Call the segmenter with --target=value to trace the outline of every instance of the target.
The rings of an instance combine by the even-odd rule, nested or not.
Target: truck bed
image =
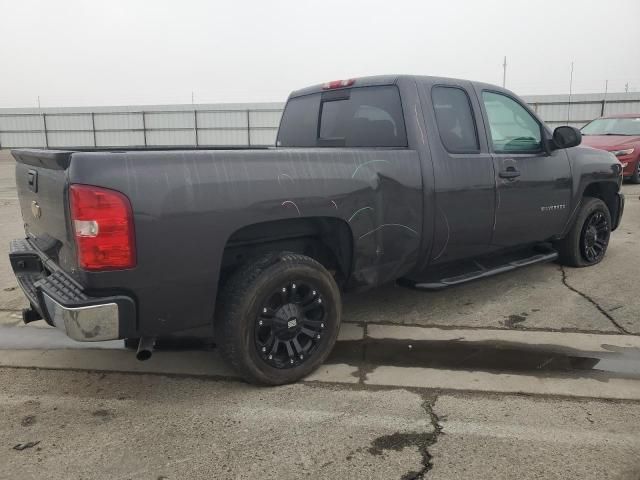
[[[333,222],[346,227],[355,251],[352,280],[355,285],[377,283],[394,279],[410,270],[418,259],[422,228],[422,184],[420,163],[416,152],[405,149],[279,149],[228,149],[67,151],[17,150],[13,152],[17,160],[16,175],[21,208],[30,241],[44,256],[53,258],[63,271],[93,296],[124,292],[137,300],[138,324],[130,327],[128,336],[138,336],[150,332],[158,334],[211,325],[225,250],[231,241],[250,242],[257,240],[243,227],[259,223],[277,226],[277,222],[301,219],[281,230],[282,238],[305,236],[310,222]],[[135,269],[121,271],[88,272],[78,268],[69,220],[68,189],[70,184],[94,185],[124,193],[129,198],[133,210],[138,261]],[[38,175],[38,193],[29,190],[29,171]],[[41,217],[33,218],[32,202],[40,203]]]

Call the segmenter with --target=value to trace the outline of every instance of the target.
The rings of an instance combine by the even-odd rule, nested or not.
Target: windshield
[[[640,117],[635,118],[609,118],[597,119],[584,126],[581,131],[582,135],[618,135],[631,136],[640,135]]]

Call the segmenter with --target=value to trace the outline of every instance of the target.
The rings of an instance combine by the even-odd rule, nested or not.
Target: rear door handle
[[[515,169],[516,168],[511,166],[504,170],[499,172],[499,177],[507,179],[514,179],[520,176],[521,172]]]

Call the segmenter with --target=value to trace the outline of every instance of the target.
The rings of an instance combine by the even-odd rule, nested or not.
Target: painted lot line
[[[640,400],[640,336],[506,330],[443,329],[406,326],[367,325],[366,334],[360,325],[344,324],[336,348],[329,362],[305,379],[306,382],[322,382],[433,389],[617,399]],[[75,344],[71,349],[61,332],[51,329],[23,327],[1,327],[0,332],[0,367],[10,367],[113,371],[213,377],[236,377],[215,351],[157,351],[148,362],[138,362],[132,352],[125,350],[116,342],[107,345]],[[339,353],[343,351],[354,351],[354,355]]]

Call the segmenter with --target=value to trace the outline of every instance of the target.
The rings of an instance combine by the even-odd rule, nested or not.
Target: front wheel
[[[574,224],[567,236],[556,243],[559,253],[559,259],[562,264],[575,267],[584,267],[597,264],[604,258],[609,242],[611,231],[611,218],[609,210],[605,203],[600,198],[585,197],[578,213]]]
[[[332,276],[321,264],[306,256],[287,252],[266,255],[239,268],[226,283],[220,294],[217,308],[215,332],[223,356],[245,380],[254,383],[276,385],[294,382],[314,371],[327,357],[335,343],[340,325],[341,301],[339,290]]]

